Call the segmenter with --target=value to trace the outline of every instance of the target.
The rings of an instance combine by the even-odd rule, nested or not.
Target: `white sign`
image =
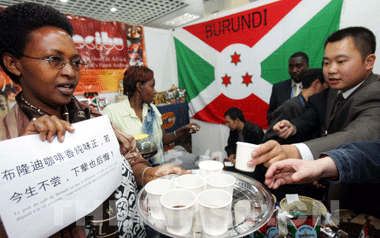
[[[40,141],[39,135],[24,136],[0,142],[0,214],[7,233],[10,238],[15,237],[47,237],[51,235],[93,211],[97,207],[114,192],[121,182],[122,157],[120,153],[119,145],[107,115],[74,124],[75,133],[66,132],[65,140],[62,144],[55,138],[52,143]]]

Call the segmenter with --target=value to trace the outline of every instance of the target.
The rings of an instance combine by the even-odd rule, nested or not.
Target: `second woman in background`
[[[156,95],[154,74],[152,70],[145,66],[131,66],[125,71],[123,81],[124,93],[129,98],[121,102],[109,105],[103,110],[103,114],[108,115],[113,124],[121,130],[135,137],[140,134],[148,134],[152,136],[157,146],[157,153],[148,160],[153,167],[164,163],[163,150],[163,144],[168,144],[174,141],[179,137],[186,133],[193,133],[200,129],[199,125],[195,123],[191,123],[179,129],[173,133],[166,134],[162,126],[163,124],[160,113],[155,105],[152,104],[155,93]]]

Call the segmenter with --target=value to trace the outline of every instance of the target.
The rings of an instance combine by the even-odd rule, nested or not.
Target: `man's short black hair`
[[[349,28],[344,28],[334,32],[325,40],[324,49],[328,43],[332,43],[335,42],[340,41],[348,37],[352,37],[354,41],[355,46],[360,52],[363,60],[369,55],[375,53],[376,49],[376,40],[375,36],[372,31],[366,28],[362,27],[347,27]]]
[[[244,118],[243,112],[238,108],[236,107],[232,107],[228,109],[227,110],[224,115],[224,117],[229,116],[232,120],[236,120],[237,118],[241,121],[244,122],[245,119]]]
[[[306,71],[305,72],[302,77],[303,77],[302,82],[303,89],[305,89],[309,88],[314,81],[318,79],[319,79],[320,83],[323,84],[325,82],[323,74],[323,70],[320,68],[316,68],[314,69],[310,69]]]
[[[295,53],[289,57],[291,58],[302,57],[303,60],[308,64],[309,64],[309,58],[306,53],[302,52],[297,52]]]
[[[7,70],[2,59],[5,53],[9,53],[15,57],[20,58],[23,54],[24,49],[28,40],[29,33],[44,26],[52,26],[60,28],[67,32],[71,37],[73,34],[73,27],[69,19],[59,11],[52,7],[34,3],[20,3],[8,7],[1,11],[0,12],[0,55],[1,57],[0,64],[3,69],[12,80],[14,83],[19,84],[19,80],[18,77]]]

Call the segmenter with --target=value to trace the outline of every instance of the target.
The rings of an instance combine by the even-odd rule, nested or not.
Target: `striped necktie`
[[[334,108],[334,109],[332,113],[333,115],[340,106],[345,99],[344,98],[342,94],[343,93],[338,93]]]

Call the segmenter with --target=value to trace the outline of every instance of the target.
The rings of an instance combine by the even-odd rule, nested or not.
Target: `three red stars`
[[[243,80],[242,84],[246,84],[247,88],[249,85],[249,84],[253,83],[252,80],[252,75],[249,75],[248,72],[243,76],[242,75]],[[234,54],[235,55],[231,55],[232,61],[231,59],[231,63],[235,63],[233,64],[237,65],[237,63],[241,62],[240,57],[241,55],[236,53],[236,50]],[[231,85],[231,77],[229,77],[226,73],[224,77],[222,77],[223,82],[221,83],[223,84],[227,87],[230,83]]]

